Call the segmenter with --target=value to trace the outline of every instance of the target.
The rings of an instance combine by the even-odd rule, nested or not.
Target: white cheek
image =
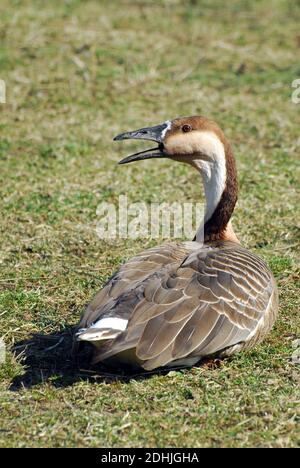
[[[225,152],[223,144],[220,140],[214,133],[210,132],[201,132],[201,136],[199,140],[199,147],[201,152],[207,156],[213,161],[216,162],[225,161]]]
[[[165,145],[167,152],[171,155],[189,155],[198,158],[204,155],[213,160],[219,155],[224,155],[224,148],[222,143],[219,139],[213,132],[205,131],[193,131],[189,133],[179,133],[168,137]]]

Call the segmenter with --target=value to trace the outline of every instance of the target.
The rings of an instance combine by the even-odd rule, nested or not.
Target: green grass
[[[299,233],[300,136],[298,123],[300,106],[291,102],[291,81],[300,77],[299,54],[300,3],[292,1],[252,1],[216,2],[202,1],[51,1],[2,1],[0,7],[0,76],[7,84],[7,104],[0,104],[0,186],[1,196],[0,249],[0,333],[8,347],[7,360],[0,368],[0,446],[66,446],[247,447],[251,446],[290,447],[300,446],[300,366],[292,363],[292,342],[299,337]],[[263,344],[252,351],[222,362],[218,368],[201,367],[166,374],[127,378],[93,373],[84,354],[75,363],[70,353],[72,326],[77,323],[84,306],[119,264],[153,242],[120,239],[113,243],[101,241],[95,233],[97,205],[103,201],[116,202],[120,194],[127,194],[129,201],[201,200],[203,196],[198,175],[187,167],[166,161],[119,167],[115,163],[137,145],[114,145],[111,138],[121,131],[158,123],[173,117],[200,113],[217,120],[233,144],[240,176],[240,198],[234,217],[234,225],[243,244],[263,257],[273,269],[280,289],[280,315],[275,327]]]

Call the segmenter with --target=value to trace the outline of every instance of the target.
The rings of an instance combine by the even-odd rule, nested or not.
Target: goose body
[[[119,365],[125,364],[150,370],[162,367],[191,366],[207,356],[227,356],[235,352],[252,348],[262,340],[271,328],[276,318],[278,307],[278,298],[276,284],[271,271],[261,259],[240,245],[229,221],[237,199],[237,178],[235,164],[230,145],[217,125],[204,117],[198,116],[168,121],[161,125],[119,135],[116,139],[150,139],[159,143],[159,147],[127,157],[121,163],[144,159],[167,157],[177,161],[188,163],[200,172],[204,185],[207,204],[205,217],[193,241],[170,243],[149,249],[132,258],[117,271],[88,306],[78,327],[77,340],[91,342],[95,347],[94,362],[104,361]]]

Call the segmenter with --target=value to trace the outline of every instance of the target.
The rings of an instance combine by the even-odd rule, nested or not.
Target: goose
[[[238,188],[236,165],[231,146],[216,122],[202,116],[193,116],[171,120],[158,125],[120,134],[114,140],[136,139],[151,140],[157,143],[157,147],[133,154],[121,160],[119,164],[156,158],[166,158],[188,164],[198,171],[202,178],[206,200],[205,215],[193,241],[172,242],[146,250],[132,258],[117,271],[88,305],[77,329],[76,338],[79,342],[85,341],[94,345],[93,363],[102,363],[120,367],[124,366],[147,371],[156,369],[183,366],[193,366],[205,358],[223,358],[238,352],[252,348],[262,341],[275,322],[278,309],[278,293],[274,278],[268,267],[259,257],[242,247],[233,229],[230,219],[236,204]]]

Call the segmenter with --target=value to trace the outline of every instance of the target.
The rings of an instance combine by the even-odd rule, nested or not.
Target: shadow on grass
[[[10,388],[11,391],[17,391],[23,388],[29,388],[47,382],[51,382],[51,384],[58,388],[68,387],[80,380],[87,380],[93,383],[101,382],[112,383],[118,381],[125,383],[133,379],[145,379],[150,377],[154,374],[167,374],[172,369],[164,370],[159,370],[152,372],[146,372],[134,373],[128,369],[124,372],[101,365],[91,366],[90,364],[92,352],[92,347],[85,345],[76,353],[73,347],[73,340],[74,328],[70,327],[59,333],[45,335],[39,334],[33,335],[30,339],[16,343],[12,350],[15,355],[23,364],[25,371],[23,375],[15,377],[12,382]]]

